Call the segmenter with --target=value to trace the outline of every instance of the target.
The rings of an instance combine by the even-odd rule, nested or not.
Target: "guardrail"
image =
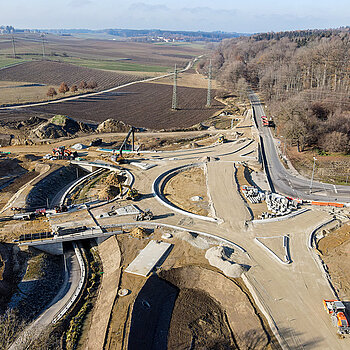
[[[60,201],[60,205],[63,205],[70,191],[80,184],[88,179],[88,178],[98,174],[98,173],[103,171],[103,169],[99,169],[95,171],[84,176],[76,181],[66,190],[62,196]]]
[[[75,302],[80,294],[83,288],[85,282],[86,274],[86,270],[84,261],[79,248],[76,243],[73,243],[74,250],[79,264],[81,273],[80,274],[80,279],[77,287],[73,295],[60,312],[56,315],[52,321],[53,324],[56,324],[68,311]]]
[[[97,229],[93,229],[93,227],[90,231],[88,228],[88,230],[77,233],[61,236],[54,236],[53,238],[49,238],[43,239],[44,238],[33,239],[26,241],[21,241],[17,244],[22,245],[35,245],[48,244],[61,243],[67,241],[73,241],[77,240],[93,238],[114,235],[112,234],[117,234],[120,232],[102,232],[101,228]]]

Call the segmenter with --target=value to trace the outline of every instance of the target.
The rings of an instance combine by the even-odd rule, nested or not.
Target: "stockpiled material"
[[[221,270],[227,277],[238,278],[245,272],[244,268],[239,264],[234,263],[225,251],[225,248],[221,246],[217,246],[211,248],[207,250],[205,256],[209,263],[213,266]]]

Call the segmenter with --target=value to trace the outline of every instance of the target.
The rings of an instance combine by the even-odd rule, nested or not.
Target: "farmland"
[[[193,57],[201,54],[205,51],[201,45],[160,45],[149,43],[126,42],[111,40],[98,40],[70,37],[66,37],[50,34],[45,36],[45,59],[58,60],[86,67],[115,70],[134,71],[163,72],[176,64],[183,66]],[[29,33],[14,35],[15,39],[17,59],[12,58],[12,45],[11,36],[0,36],[0,67],[19,62],[23,60],[42,59],[42,39],[38,34]]]
[[[205,108],[207,91],[203,89],[184,87],[178,87],[178,102],[179,110],[175,111],[171,110],[171,106],[172,86],[160,84],[140,83],[126,87],[114,92],[107,93],[97,96],[87,97],[72,101],[68,101],[57,104],[47,105],[28,108],[25,113],[29,115],[40,115],[65,114],[77,120],[96,124],[110,118],[121,120],[128,124],[138,127],[144,127],[153,129],[174,128],[179,128],[188,127],[207,119],[223,106],[218,102],[214,100],[211,108]],[[17,112],[13,111],[1,111],[0,118],[2,119],[9,115],[16,116]]]
[[[1,70],[0,71],[0,81],[11,81],[15,82],[20,81],[50,85],[58,85],[64,81],[69,85],[76,84],[83,80],[88,81],[96,81],[100,90],[120,85],[140,79],[140,77],[129,74],[124,74],[93,69],[80,67],[65,63],[45,61],[35,61],[31,62],[28,62]]]

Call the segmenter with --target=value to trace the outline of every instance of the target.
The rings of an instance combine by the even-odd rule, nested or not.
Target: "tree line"
[[[74,84],[69,87],[67,83],[66,82],[62,82],[58,88],[58,92],[64,94],[70,91],[70,92],[75,93],[79,90],[92,90],[96,89],[98,85],[96,81],[87,82],[83,80],[78,85]],[[51,87],[50,87],[47,92],[47,96],[52,98],[53,97],[57,95],[57,92],[55,88]]]
[[[350,153],[350,40],[349,27],[335,30],[296,31],[291,32],[258,34],[254,36],[225,40],[218,46],[212,57],[213,69],[220,84],[227,90],[246,93],[248,86],[259,91],[262,95],[268,108],[269,116],[273,116],[278,132],[286,137],[290,143],[297,145],[300,151],[310,147],[318,148],[323,151]],[[208,62],[203,61],[199,66],[204,72],[207,68]]]

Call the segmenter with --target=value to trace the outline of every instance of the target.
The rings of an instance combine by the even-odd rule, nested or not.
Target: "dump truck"
[[[332,299],[333,300],[323,300],[323,304],[325,309],[327,313],[331,315],[332,324],[336,327],[337,327],[337,332],[340,334],[350,334],[350,328],[348,319],[346,315],[346,307],[341,301]]]

